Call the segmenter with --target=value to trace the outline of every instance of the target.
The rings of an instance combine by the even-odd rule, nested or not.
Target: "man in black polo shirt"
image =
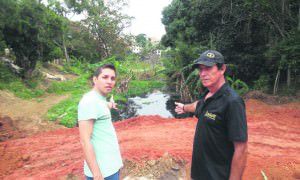
[[[208,50],[201,54],[199,58],[195,60],[195,64],[199,69],[199,75],[203,86],[207,88],[207,91],[202,95],[198,101],[190,104],[175,103],[176,105],[175,111],[179,114],[187,112],[193,112],[198,119],[194,139],[191,173],[191,178],[197,180],[221,180],[225,179],[236,180],[242,179],[243,172],[246,164],[247,152],[247,126],[244,100],[225,82],[224,74],[226,70],[226,66],[224,63],[224,58],[221,53],[213,50]]]

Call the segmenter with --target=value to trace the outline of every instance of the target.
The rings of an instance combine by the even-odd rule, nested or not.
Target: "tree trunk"
[[[298,31],[300,31],[300,7],[299,5],[298,14]]]
[[[232,14],[233,4],[232,0],[231,0],[230,9],[230,14]]]
[[[276,95],[277,94],[278,86],[279,79],[280,75],[280,68],[278,68],[277,74],[275,80],[273,91],[273,94]]]
[[[291,70],[290,65],[288,65],[287,74],[287,87],[290,88],[291,80]]]
[[[62,44],[63,42],[63,48],[66,60],[68,63],[70,61],[69,57],[65,43],[65,39],[63,34],[62,39],[63,37],[62,41],[63,40]]]

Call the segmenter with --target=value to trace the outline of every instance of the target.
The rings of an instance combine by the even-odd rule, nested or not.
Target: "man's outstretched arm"
[[[177,102],[175,102],[176,108],[175,106],[175,111],[177,114],[181,114],[189,112],[193,113],[195,112],[198,101],[196,101],[194,102],[189,104],[185,104]]]

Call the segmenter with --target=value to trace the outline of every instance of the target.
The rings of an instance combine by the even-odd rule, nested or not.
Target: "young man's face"
[[[226,68],[223,64],[223,67],[220,69],[218,69],[217,65],[210,66],[200,65],[199,66],[199,75],[202,83],[204,87],[210,88],[214,87],[218,87],[221,78],[224,77],[224,73]]]
[[[103,71],[97,76],[99,77],[93,77],[94,87],[104,96],[111,92],[115,85],[116,79],[116,75],[114,70],[107,68],[101,70]]]

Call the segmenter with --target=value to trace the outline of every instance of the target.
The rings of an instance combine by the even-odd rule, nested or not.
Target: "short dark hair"
[[[116,69],[114,65],[112,64],[106,64],[102,65],[96,69],[94,73],[93,72],[93,77],[98,77],[99,75],[100,74],[101,74],[103,69],[108,69],[106,68],[113,70],[116,74]]]
[[[219,71],[221,69],[224,64],[222,63],[217,63],[216,65]]]
[[[230,75],[231,73],[231,71],[229,67],[227,65],[226,68],[226,69],[224,73],[225,77],[226,75]],[[216,65],[219,71],[220,70],[221,70],[224,64],[225,65],[227,64],[222,63],[217,63]]]

